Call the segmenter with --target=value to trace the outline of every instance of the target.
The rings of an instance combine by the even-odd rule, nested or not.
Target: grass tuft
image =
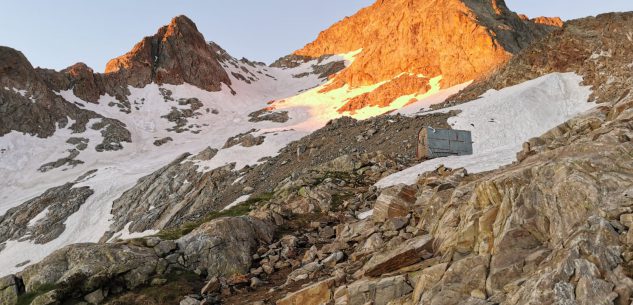
[[[221,217],[234,217],[246,215],[250,212],[257,203],[269,200],[273,197],[273,193],[264,193],[249,199],[242,203],[227,210],[219,211],[214,211],[195,221],[186,222],[179,227],[161,230],[156,236],[157,236],[165,240],[175,240],[191,232],[205,223]]]

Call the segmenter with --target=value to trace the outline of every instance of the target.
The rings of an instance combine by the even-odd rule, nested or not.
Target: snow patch
[[[224,211],[225,211],[230,209],[240,204],[245,202],[249,199],[251,195],[249,194],[241,196],[238,198],[233,202],[221,210]]]
[[[359,220],[363,220],[368,218],[372,216],[374,211],[375,210],[371,209],[370,210],[363,212],[359,213],[357,216],[357,217]]]
[[[32,227],[33,226],[39,221],[46,218],[48,214],[49,210],[49,207],[46,207],[43,211],[38,214],[33,218],[31,219],[27,225],[28,227]]]
[[[122,239],[123,240],[138,238],[157,234],[160,231],[156,230],[149,230],[142,232],[130,233],[129,228],[132,222],[128,222],[130,223],[127,223],[122,231],[114,234],[112,238],[110,240]]]
[[[461,110],[460,114],[448,120],[453,129],[472,131],[474,155],[454,156],[429,160],[402,171],[383,178],[376,185],[383,188],[401,183],[414,184],[421,173],[434,170],[442,164],[450,168],[466,168],[468,172],[474,173],[497,169],[498,167],[509,164],[516,160],[516,153],[522,149],[522,144],[531,138],[538,136],[574,117],[593,108],[597,104],[587,102],[591,93],[590,87],[580,85],[582,77],[574,73],[554,73],[498,91],[492,90],[483,95],[480,99],[452,107],[426,113],[440,112],[444,113],[453,110]]]

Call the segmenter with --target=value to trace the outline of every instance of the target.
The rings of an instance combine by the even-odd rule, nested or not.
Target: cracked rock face
[[[190,155],[184,154],[168,165],[149,175],[140,179],[136,185],[114,201],[112,211],[114,218],[110,231],[117,232],[123,229],[130,222],[129,232],[142,232],[153,229],[161,229],[178,225],[191,218],[198,218],[217,208],[222,199],[222,191],[231,185],[239,175],[230,164],[207,172],[198,172],[198,166],[188,159]],[[217,151],[213,150],[206,150],[192,158],[199,160],[211,159]]]
[[[4,215],[0,217],[0,244],[10,240],[31,240],[35,243],[40,244],[44,244],[57,238],[65,229],[65,222],[69,216],[76,212],[94,192],[88,187],[82,187],[74,188],[74,183],[67,183],[67,184],[47,190],[45,193],[18,206],[8,210]]]

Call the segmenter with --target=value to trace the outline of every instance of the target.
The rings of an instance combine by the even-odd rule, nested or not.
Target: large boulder
[[[177,241],[184,256],[185,267],[210,277],[231,276],[237,274],[246,274],[251,266],[252,256],[260,243],[270,243],[273,237],[273,226],[261,220],[247,216],[237,217],[219,218],[204,224],[190,233],[182,237]]]
[[[156,266],[159,260],[153,248],[128,244],[74,244],[56,251],[40,262],[28,267],[22,272],[17,275],[23,279],[27,293],[37,291],[40,287],[51,286],[66,287],[73,291],[59,291],[60,297],[64,298],[64,293],[89,293],[107,284],[118,283],[126,289],[132,289],[149,282],[150,278],[156,274]]]

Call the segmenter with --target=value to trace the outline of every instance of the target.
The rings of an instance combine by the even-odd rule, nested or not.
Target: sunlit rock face
[[[346,84],[355,87],[370,85],[395,79],[403,73],[433,77],[443,75],[441,87],[449,87],[482,77],[533,41],[553,30],[557,24],[544,22],[538,23],[522,18],[509,10],[503,1],[441,0],[423,1],[401,0],[379,1],[323,31],[315,41],[295,52],[296,55],[316,57],[326,54],[340,54],[362,49],[351,66],[336,76],[329,89],[339,88]]]
[[[146,37],[129,52],[108,62],[106,66],[105,74],[118,73],[132,86],[141,87],[153,81],[159,83],[180,84],[186,82],[192,84],[209,91],[220,91],[222,83],[230,85],[231,81],[219,62],[221,49],[215,45],[207,43],[193,22],[184,15],[173,18],[170,24],[159,29],[155,35]]]

